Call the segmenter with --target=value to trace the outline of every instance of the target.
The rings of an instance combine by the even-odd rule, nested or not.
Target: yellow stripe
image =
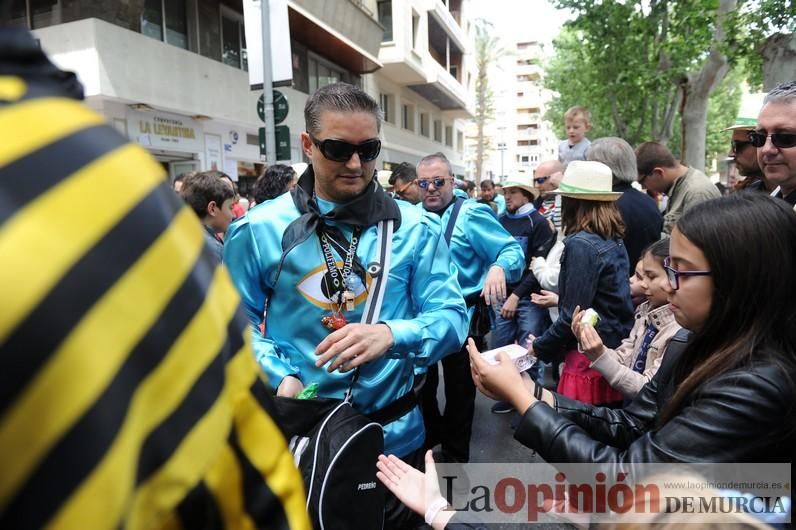
[[[9,101],[15,101],[23,96],[27,90],[27,85],[22,78],[11,76],[0,76],[0,100]]]
[[[208,487],[215,497],[220,510],[224,528],[240,530],[254,530],[255,524],[245,510],[244,503],[243,481],[241,471],[235,453],[229,446],[225,446],[220,452],[216,461],[208,471],[205,480]],[[230,381],[230,389],[234,388]]]
[[[164,516],[167,517],[162,523],[158,530],[182,530],[182,527],[176,508]]]
[[[126,145],[94,161],[25,207],[0,228],[0,254],[3,258],[0,288],[5,302],[0,305],[0,345],[6,340],[9,334],[36,306],[72,265],[136,204],[162,180],[162,168],[138,147]],[[98,190],[108,189],[108,183],[113,183],[113,199],[97,202]]]
[[[247,394],[236,409],[235,423],[241,448],[254,467],[260,472],[271,491],[280,499],[291,530],[303,529],[310,530],[311,526],[306,510],[303,483],[280,430],[251,394]],[[263,449],[267,442],[268,450]]]
[[[43,456],[92,405],[113,378],[133,347],[151,327],[192,268],[204,244],[204,237],[193,213],[185,207],[168,228],[137,262],[91,309],[65,340],[61,346],[36,375],[0,424],[0,454],[15,456],[5,462],[0,483],[0,511],[12,494],[30,474]]]
[[[135,393],[123,426],[107,453],[50,524],[54,528],[83,528],[88,520],[92,529],[115,528],[128,513],[128,528],[157,528],[204,473],[217,453],[225,443],[230,429],[231,413],[228,398],[219,399],[198,423],[161,470],[148,479],[132,497],[141,445],[148,435],[180,405],[199,377],[218,354],[226,338],[226,328],[240,298],[226,275],[218,274],[218,269],[203,305],[161,363],[139,386]],[[176,265],[164,259],[158,265],[169,268]]]
[[[23,102],[0,110],[0,131],[6,131],[0,144],[0,168],[6,165],[11,161],[20,158],[46,145],[87,127],[104,123],[103,117],[76,101],[63,98],[42,98]]]

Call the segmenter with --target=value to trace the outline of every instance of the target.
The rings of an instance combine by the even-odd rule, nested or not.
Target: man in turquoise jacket
[[[503,227],[487,205],[471,200],[465,200],[454,195],[453,175],[450,163],[443,153],[434,153],[423,158],[418,165],[417,172],[423,208],[438,215],[442,224],[442,230],[449,242],[451,259],[457,270],[457,278],[468,306],[468,318],[472,318],[480,296],[489,305],[501,306],[506,296],[506,283],[517,283],[521,277],[526,262],[520,245]],[[441,442],[444,460],[466,464],[469,460],[469,449],[474,411],[475,387],[470,374],[469,358],[466,349],[458,345],[441,362],[444,374],[446,403],[444,412],[440,414],[436,398],[439,375],[437,367],[431,364],[421,393],[424,419],[428,433],[426,444],[429,448]],[[483,350],[483,337],[474,337]]]
[[[277,396],[293,396],[311,383],[318,383],[319,396],[342,398],[352,380],[354,368],[359,368],[359,377],[353,388],[353,406],[366,415],[384,408],[412,391],[414,366],[433,364],[445,354],[458,349],[466,338],[467,313],[441,231],[439,219],[408,203],[389,198],[373,179],[380,143],[381,116],[377,103],[359,88],[339,82],[322,88],[310,97],[305,107],[306,131],[301,134],[302,147],[312,164],[301,177],[296,189],[255,207],[231,226],[226,236],[224,259],[243,300],[254,330],[254,351]],[[385,452],[408,458],[411,463],[422,466],[423,421],[416,405],[385,427]],[[388,264],[381,262],[376,232],[391,220],[394,232],[388,240],[389,274],[379,316],[373,323],[359,323],[367,302],[368,291],[374,289]],[[397,526],[396,520],[388,498],[386,527]]]

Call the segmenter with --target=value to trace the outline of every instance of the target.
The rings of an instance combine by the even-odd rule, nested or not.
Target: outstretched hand
[[[416,513],[424,515],[431,504],[442,498],[439,488],[437,473],[431,450],[427,450],[425,457],[425,473],[421,473],[418,469],[410,466],[394,455],[380,455],[377,464],[377,477],[385,486],[392,493],[404,504]]]

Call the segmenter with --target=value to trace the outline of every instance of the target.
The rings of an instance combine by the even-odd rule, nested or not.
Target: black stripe
[[[187,530],[224,530],[224,525],[220,510],[216,500],[204,482],[203,481],[193,488],[177,507],[177,512],[181,521],[182,527]]]
[[[0,358],[0,373],[4,379],[0,387],[0,415],[5,411],[91,307],[137,260],[173,220],[175,200],[173,192],[164,185],[154,190],[131,210],[92,248],[62,277],[31,313],[12,333],[4,344],[0,344],[3,354]],[[131,300],[130,303],[143,303],[143,300]],[[47,259],[46,255],[34,259]]]
[[[288,530],[289,526],[285,510],[279,499],[269,487],[258,470],[253,466],[239,445],[236,432],[233,428],[229,443],[235,454],[240,467],[243,480],[244,507],[249,515],[253,520],[256,528],[282,529]],[[274,450],[274,446],[267,440],[262,440],[262,450]]]
[[[284,429],[278,419],[279,416],[276,410],[276,405],[273,398],[273,395],[264,382],[258,377],[250,387],[249,391],[252,396],[258,403],[265,412],[273,421],[276,424],[283,436],[285,435]]]
[[[243,344],[241,329],[234,323],[227,328],[227,340],[213,360],[182,402],[143,442],[138,464],[136,482],[141,483],[159,469],[172,455],[184,438],[214,403],[223,388],[225,376],[224,361],[230,351],[237,351]]]
[[[172,345],[203,303],[213,270],[212,261],[203,259],[196,262],[193,270],[168,304],[153,326],[131,352],[110,384],[93,405],[64,437],[46,455],[30,478],[19,491],[5,512],[0,515],[0,528],[39,528],[49,520],[98,463],[113,441],[126,416],[131,398],[140,383],[162,360]],[[80,373],[76,371],[63,377],[80,377]],[[146,300],[130,300],[134,304],[146,303]]]
[[[0,203],[0,226],[26,204],[96,159],[129,142],[111,127],[104,124],[89,127],[52,143],[28,155],[13,161],[0,169],[0,182],[2,186],[2,199]],[[112,184],[114,175],[108,175],[108,182]],[[101,201],[96,206],[101,207]]]

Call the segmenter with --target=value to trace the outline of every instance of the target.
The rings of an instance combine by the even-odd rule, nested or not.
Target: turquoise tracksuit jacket
[[[289,193],[254,208],[231,225],[225,239],[224,260],[238,289],[253,327],[253,345],[256,357],[275,390],[286,375],[295,375],[305,384],[319,383],[319,397],[343,398],[353,373],[328,372],[315,366],[315,348],[330,332],[319,321],[331,312],[331,302],[322,294],[320,283],[326,269],[318,237],[312,236],[288,253],[276,285],[274,278],[282,252],[281,239],[286,227],[300,215]],[[459,348],[467,334],[467,315],[464,302],[441,230],[439,218],[402,201],[397,201],[401,211],[401,224],[393,236],[389,279],[379,319],[392,329],[395,345],[380,358],[362,366],[359,379],[353,390],[354,405],[365,414],[383,408],[413,388],[413,366],[433,364],[446,354]],[[416,407],[409,413],[385,427],[385,452],[402,456],[420,448],[425,437],[420,410]],[[377,228],[373,225],[362,232],[356,254],[365,267],[379,258],[376,243]],[[345,313],[348,322],[359,322],[368,295],[361,284],[356,290],[356,310]],[[268,297],[271,301],[265,321],[265,335],[259,329]],[[337,225],[350,240],[352,229],[346,225]],[[321,211],[328,211],[335,205],[319,200]],[[335,251],[338,267],[342,268],[342,257]]]
[[[522,248],[500,223],[494,213],[487,205],[471,200],[466,200],[461,207],[452,234],[450,244],[450,257],[457,270],[458,281],[465,298],[482,290],[489,269],[494,263],[502,267],[508,283],[516,283],[521,278],[525,265],[525,258]],[[450,205],[441,217],[442,231],[444,233],[454,208]]]

